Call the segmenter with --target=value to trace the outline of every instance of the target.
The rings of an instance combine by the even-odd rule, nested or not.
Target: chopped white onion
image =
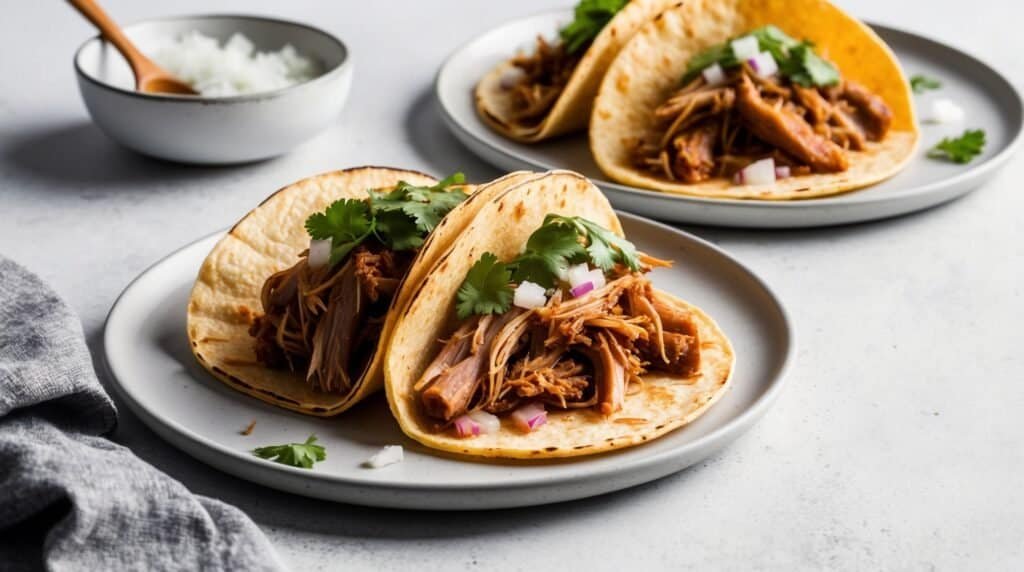
[[[542,404],[534,402],[516,409],[510,416],[511,419],[520,430],[527,433],[535,430],[547,422],[547,413]]]
[[[759,42],[755,36],[745,36],[732,41],[730,44],[735,58],[740,61],[745,61],[755,56],[760,50]]]
[[[775,173],[776,179],[783,179],[787,178],[791,176],[791,168],[788,166],[782,165],[784,166],[775,166]]]
[[[724,71],[718,63],[715,63],[705,68],[701,73],[705,81],[709,85],[717,85],[722,83],[726,80]]]
[[[328,262],[330,257],[332,242],[329,238],[322,240],[310,240],[308,259],[308,265],[312,268],[319,268],[325,266]]]
[[[402,462],[404,459],[404,451],[402,446],[398,445],[387,445],[363,463],[365,467],[374,469]]]
[[[588,275],[590,269],[587,263],[581,263],[568,268],[567,275],[568,281],[571,287],[575,287],[580,285],[585,282],[589,281]]]
[[[753,185],[768,184],[776,181],[776,175],[774,161],[771,157],[753,162],[736,174],[739,184]]]
[[[596,268],[588,272],[587,276],[587,280],[593,284],[594,289],[598,289],[603,287],[606,283],[604,272],[600,268]]]
[[[530,309],[542,307],[547,303],[546,289],[541,286],[529,281],[524,281],[515,288],[513,299],[513,304],[518,307],[525,309]]]
[[[778,72],[778,65],[771,53],[767,52],[761,52],[746,60],[756,74],[762,77],[772,76]]]
[[[936,123],[946,123],[962,121],[965,117],[965,113],[963,109],[949,98],[940,98],[933,101],[931,107],[931,117],[929,117],[929,122]]]
[[[482,410],[478,410],[467,414],[467,416],[475,422],[479,427],[479,434],[490,434],[497,433],[500,429],[500,421],[498,417]]]

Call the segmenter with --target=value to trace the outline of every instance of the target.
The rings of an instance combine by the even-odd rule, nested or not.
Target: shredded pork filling
[[[463,322],[442,346],[415,386],[426,414],[442,423],[476,409],[499,415],[534,400],[559,409],[594,407],[605,416],[620,410],[632,386],[642,384],[641,376],[652,369],[683,377],[693,377],[700,369],[700,343],[691,312],[654,289],[642,273],[627,273],[580,297],[565,299],[558,290],[544,307],[527,310],[515,308],[499,316],[475,316]]]
[[[512,59],[512,63],[520,74],[509,87],[512,91],[515,110],[511,118],[516,123],[527,125],[538,124],[546,117],[567,84],[580,59],[579,55],[569,54],[562,42],[549,43],[542,37],[538,36],[536,49],[531,55],[521,54]],[[581,49],[577,54],[584,53]]]
[[[333,267],[311,268],[304,252],[298,263],[269,277],[264,284],[261,295],[263,315],[257,317],[249,331],[255,339],[256,358],[269,367],[305,370],[307,382],[320,391],[344,393],[350,391],[373,357],[389,304],[412,259],[410,253],[397,253],[380,246],[368,246],[364,244],[353,250],[344,263]]]
[[[773,157],[777,165],[790,167],[792,175],[841,172],[849,167],[848,151],[863,151],[867,141],[878,141],[885,137],[892,120],[892,112],[882,99],[860,84],[848,80],[831,87],[804,87],[783,78],[759,77],[746,64],[728,73],[724,83],[709,85],[700,75],[673,94],[654,111],[657,126],[650,136],[637,142],[633,162],[638,166],[674,181],[697,183],[716,177],[730,177],[747,165],[762,158]]]

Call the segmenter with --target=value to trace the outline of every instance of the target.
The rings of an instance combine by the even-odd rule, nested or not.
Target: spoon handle
[[[121,29],[99,5],[93,0],[68,0],[73,7],[97,27],[104,37],[114,45],[126,59],[138,78],[142,77],[156,68],[155,64],[148,59],[127,37]]]

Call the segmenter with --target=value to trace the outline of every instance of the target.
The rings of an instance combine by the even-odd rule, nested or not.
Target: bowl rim
[[[72,60],[76,75],[80,78],[100,88],[126,96],[146,100],[202,105],[239,103],[264,100],[280,97],[288,93],[306,88],[314,84],[326,82],[330,78],[342,74],[350,66],[351,53],[346,43],[333,34],[315,26],[298,21],[259,15],[220,13],[211,14],[177,15],[156,17],[133,21],[122,26],[123,31],[141,25],[180,20],[214,20],[221,19],[262,21],[293,26],[318,34],[335,43],[340,50],[342,57],[337,65],[311,79],[289,86],[268,91],[220,97],[195,96],[174,94],[157,94],[141,92],[133,89],[125,89],[100,80],[83,70],[80,61],[83,50],[93,42],[106,42],[101,33],[88,38],[75,50]]]

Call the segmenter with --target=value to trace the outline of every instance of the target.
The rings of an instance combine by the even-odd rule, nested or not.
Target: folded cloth
[[[0,257],[0,570],[104,570],[278,570],[283,568],[265,536],[245,514],[231,505],[190,493],[183,485],[139,459],[131,451],[100,436],[113,430],[117,419],[114,405],[96,378],[78,319],[65,303],[38,278],[10,260]]]

